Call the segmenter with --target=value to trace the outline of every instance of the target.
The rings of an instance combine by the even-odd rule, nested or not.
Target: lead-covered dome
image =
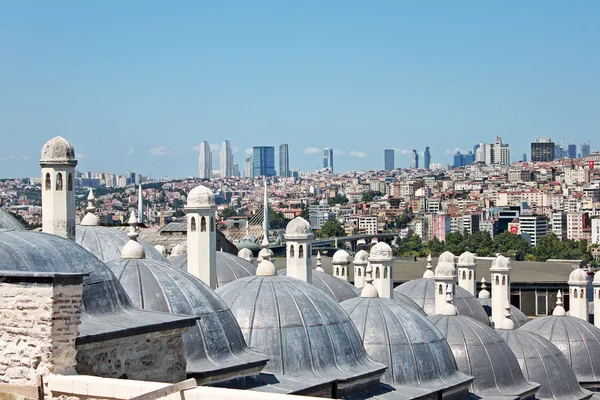
[[[313,269],[312,274],[313,285],[322,292],[324,293],[334,300],[339,303],[343,301],[357,297],[358,295],[357,291],[353,285],[348,282],[328,274],[324,272]],[[278,274],[282,276],[287,276],[287,271],[284,269],[278,271]]]
[[[374,360],[388,367],[381,380],[401,391],[403,385],[433,391],[453,388],[467,385],[473,379],[459,372],[451,350],[445,339],[426,317],[411,308],[401,306],[392,299],[373,297],[359,297],[341,303],[342,308],[347,312],[359,332],[368,355]]]
[[[549,341],[538,335],[524,330],[498,330],[499,334],[508,345],[518,361],[525,378],[541,385],[535,397],[539,399],[579,399],[586,399],[591,397],[592,393],[581,388],[574,373],[565,357],[558,348]]]
[[[266,357],[249,349],[246,345],[237,322],[226,304],[205,284],[199,279],[186,272],[174,268],[165,262],[147,259],[121,259],[112,261],[107,264],[116,276],[135,306],[141,309],[181,315],[188,315],[200,317],[196,322],[196,326],[183,335],[185,355],[188,375],[209,382],[256,374],[260,368],[266,364]]]
[[[256,267],[250,262],[234,255],[225,252],[217,251],[216,254],[216,263],[217,287],[221,287],[231,282],[244,277],[251,276],[256,274]],[[175,268],[188,272],[187,254],[183,254],[169,260],[170,262]]]
[[[310,284],[290,277],[276,275],[244,277],[218,289],[217,293],[231,309],[239,324],[247,344],[264,353],[269,359],[264,371],[274,374],[280,382],[283,378],[291,379],[303,387],[316,385],[334,380],[343,380],[351,386],[353,382],[359,384],[376,379],[383,373],[384,366],[374,362],[368,357],[362,345],[362,341],[355,327],[348,316],[337,303]]]
[[[495,396],[525,397],[533,395],[539,386],[527,381],[522,374],[518,361],[506,343],[495,330],[484,324],[471,318],[459,315],[450,316],[446,315],[430,315],[428,318],[446,339],[454,355],[458,368],[462,372],[475,378],[471,386],[471,391],[480,397]]]
[[[570,274],[568,280],[569,284],[586,284],[588,281],[588,276],[586,272],[582,269],[580,268],[575,268]]]
[[[1,208],[0,209],[0,229],[11,230],[27,230],[18,219],[11,213]]]
[[[411,299],[429,315],[435,314],[435,281],[431,278],[421,278],[409,281],[394,288],[394,292],[404,295]],[[489,326],[489,317],[477,299],[466,290],[458,285],[454,285],[455,290],[454,297],[454,305],[456,306],[458,314],[473,318]]]
[[[528,317],[518,308],[510,304],[510,318],[513,322],[515,324],[515,328],[519,328],[529,322]],[[477,299],[484,309],[489,318],[492,314],[492,299],[489,297],[481,297]]]
[[[202,185],[199,185],[190,191],[187,197],[187,203],[186,207],[194,208],[201,207],[210,207],[215,205],[215,200],[214,193],[208,188]]]
[[[391,259],[393,256],[391,247],[387,243],[383,242],[377,242],[371,249],[369,253],[369,259],[380,260]]]
[[[580,384],[596,384],[600,382],[600,330],[593,325],[579,318],[563,315],[554,315],[532,320],[520,329],[540,335],[554,344],[563,354],[569,362]]]
[[[73,145],[65,139],[59,136],[53,138],[46,142],[42,149],[40,162],[53,163],[57,162],[62,163],[66,162],[69,163],[75,161],[75,151]]]
[[[300,238],[304,238],[308,236],[312,236],[312,230],[310,225],[308,221],[307,221],[301,217],[295,217],[292,221],[288,223],[286,227],[285,234],[286,239]]]
[[[464,252],[459,256],[457,265],[460,266],[472,266],[476,264],[476,256],[472,253],[467,251],[465,252]]]
[[[368,261],[369,253],[364,250],[361,250],[357,252],[354,257],[353,263],[358,264],[364,264],[368,263]]]
[[[78,244],[93,254],[102,261],[106,262],[117,259],[120,259],[122,250],[129,240],[129,238],[126,233],[118,229],[102,226],[87,226],[77,225],[75,239]],[[156,249],[151,245],[140,238],[136,240],[144,247],[145,258],[161,261],[166,261],[166,258]]]

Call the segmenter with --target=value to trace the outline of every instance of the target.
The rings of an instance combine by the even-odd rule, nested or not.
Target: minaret
[[[332,259],[333,269],[333,276],[343,280],[348,282],[349,268],[352,259],[349,255],[345,250],[337,250]]]
[[[373,269],[375,275],[374,280],[374,285],[380,297],[385,298],[393,298],[393,279],[392,275],[393,269],[393,257],[391,248],[386,242],[379,242],[371,248],[368,260]]]
[[[490,298],[490,294],[488,290],[487,289],[485,277],[484,279],[482,276],[481,281],[481,289],[478,295],[478,298],[483,299],[488,299]]]
[[[138,225],[138,221],[135,214],[135,211],[132,211],[128,223],[130,226],[130,230],[128,234],[129,240],[125,245],[122,250],[121,257],[123,259],[141,259],[145,258],[145,252],[143,247],[137,240],[139,235],[136,230],[136,226]]]
[[[42,149],[40,162],[42,177],[42,231],[75,241],[75,196],[74,187],[75,169],[77,162],[73,146],[64,138],[57,136],[46,143]]]
[[[435,286],[435,314],[443,314],[447,303],[447,291],[450,290],[453,298],[455,278],[455,269],[452,263],[445,261],[439,261],[435,269],[434,278]]]
[[[139,187],[138,206],[138,214],[139,218],[138,219],[140,224],[144,224],[144,209],[143,194],[142,185],[140,182]]]
[[[365,280],[366,268],[368,264],[368,260],[369,254],[365,250],[361,250],[356,253],[353,261],[354,267],[354,285],[358,288],[362,288],[365,284]]]
[[[475,255],[469,252],[463,252],[459,257],[457,265],[458,269],[458,285],[465,289],[474,296],[476,295],[476,259]]]
[[[600,276],[600,271],[599,271],[595,273],[593,283],[593,297],[594,311],[597,310],[600,310]],[[600,328],[600,311],[599,311],[599,315],[598,318],[594,317],[594,324],[596,327]]]
[[[430,253],[427,258],[427,263],[426,270],[423,275],[423,278],[434,278],[434,273],[432,270],[432,257]]]
[[[506,304],[510,302],[510,260],[502,255],[498,255],[493,261],[490,270],[492,283],[492,290],[491,294],[492,298],[492,312],[491,319],[495,326],[496,327],[500,327],[504,319],[504,309]]]
[[[312,271],[311,244],[314,236],[309,223],[301,217],[297,217],[288,223],[284,237],[286,241],[286,254],[287,276],[289,276],[312,284]]]
[[[94,214],[96,209],[95,206],[95,197],[92,189],[90,189],[87,199],[88,201],[88,205],[86,209],[86,214],[82,219],[80,225],[83,226],[99,226],[99,221],[98,217]]]
[[[582,319],[587,322],[589,317],[588,288],[588,277],[586,272],[582,268],[577,268],[570,273],[568,282],[570,299],[570,316],[576,317]],[[600,310],[598,316],[600,317]]]
[[[317,252],[316,261],[316,266],[315,270],[317,271],[324,272],[324,270],[322,267],[321,256],[320,251]]]
[[[187,198],[187,204],[184,209],[187,215],[187,247],[188,272],[200,279],[213,289],[217,287],[216,266],[216,246],[215,217],[216,207],[213,192],[206,187],[200,185],[190,191]]]
[[[566,311],[562,305],[562,292],[558,289],[556,304],[556,306],[553,311],[553,316],[564,316],[566,315]]]

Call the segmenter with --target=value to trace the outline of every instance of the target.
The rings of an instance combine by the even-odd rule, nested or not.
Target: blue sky
[[[216,144],[229,139],[242,166],[246,150],[254,145],[290,144],[290,167],[311,170],[321,165],[322,147],[335,148],[335,170],[382,169],[384,148],[396,148],[396,167],[410,166],[409,149],[431,147],[433,162],[448,163],[455,148],[468,150],[478,141],[492,142],[497,134],[511,145],[513,161],[521,158],[535,137],[552,137],[555,141],[580,142],[591,140],[593,149],[600,148],[598,141],[600,98],[599,1],[528,1],[484,2],[478,1],[254,1],[106,1],[0,2],[0,177],[37,175],[40,148],[47,139],[60,134],[75,144],[82,170],[122,173],[128,169],[155,177],[197,175],[197,154],[193,150],[203,139]]]

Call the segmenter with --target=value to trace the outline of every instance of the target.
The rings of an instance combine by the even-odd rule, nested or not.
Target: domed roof
[[[434,390],[451,387],[469,382],[471,379],[458,371],[452,352],[445,339],[426,317],[410,308],[402,306],[390,299],[374,297],[361,297],[345,301],[340,305],[348,314],[361,335],[365,349],[372,359],[389,367],[382,377],[382,382],[393,386],[398,390],[402,390],[397,385],[403,385]]]
[[[229,283],[243,277],[252,276],[256,274],[256,267],[250,262],[234,255],[225,252],[217,251],[216,254],[216,263],[217,287],[221,287]],[[176,268],[186,271],[188,271],[187,258],[187,254],[183,254],[175,258],[170,259],[170,263]]]
[[[202,185],[199,185],[190,191],[187,197],[187,202],[186,207],[196,208],[197,207],[210,207],[215,205],[215,201],[214,194],[210,189]]]
[[[237,256],[247,261],[251,261],[253,257],[253,253],[250,249],[246,248],[243,248],[239,250]]]
[[[456,271],[454,265],[454,264],[447,262],[443,261],[439,261],[435,269],[434,276],[437,277],[453,277],[456,275]]]
[[[529,322],[528,317],[518,308],[512,305],[510,307],[510,314],[511,314],[510,318],[513,322],[515,324],[515,328],[518,328]],[[481,298],[481,297],[477,299],[482,306],[489,317],[491,317],[492,311],[492,299],[488,297],[486,298]]]
[[[129,240],[129,238],[126,233],[118,229],[102,226],[84,226],[78,225],[76,228],[76,234],[75,239],[77,244],[89,251],[102,261],[105,262],[116,259],[120,259],[123,248]],[[138,237],[138,242],[144,247],[145,258],[161,261],[167,260],[151,245]]]
[[[372,361],[365,352],[358,332],[348,316],[337,303],[310,284],[290,277],[276,275],[274,276],[255,276],[242,278],[218,289],[217,293],[231,309],[239,324],[247,344],[263,352],[269,359],[264,371],[275,374],[278,379],[280,375],[290,376],[311,386],[318,382],[340,379],[351,381],[359,377],[380,375],[385,367]]]
[[[26,230],[26,229],[19,220],[17,220],[15,216],[11,213],[1,208],[0,209],[0,229],[13,230]]]
[[[516,330],[499,330],[499,334],[508,345],[517,359],[525,378],[541,385],[535,397],[539,399],[586,399],[592,396],[592,393],[581,388],[574,373],[565,357],[556,346],[549,341],[538,335],[524,330]]]
[[[341,249],[335,252],[332,258],[332,263],[350,263],[352,260],[352,258],[345,250]]]
[[[458,265],[461,266],[471,266],[476,264],[476,257],[473,253],[466,251],[468,252],[464,252],[459,256],[458,261]]]
[[[64,163],[70,163],[75,161],[75,152],[74,148],[70,142],[63,138],[59,136],[53,138],[46,142],[42,149],[40,162],[44,162],[57,163],[55,162]]]
[[[448,251],[444,251],[438,258],[438,263],[443,262],[454,264],[455,262],[455,258],[456,258],[454,254]]]
[[[569,284],[582,284],[580,283],[586,284],[588,281],[588,277],[587,272],[580,268],[576,268],[570,273],[569,278],[568,280]]]
[[[354,262],[356,264],[364,264],[368,263],[368,261],[369,253],[364,250],[360,250],[355,254],[353,263]]]
[[[313,285],[322,292],[324,293],[334,300],[339,303],[343,301],[357,297],[360,292],[356,290],[354,286],[348,282],[328,274],[324,272],[313,269],[312,274]],[[287,276],[287,271],[284,269],[278,271],[278,275]]]
[[[495,396],[519,396],[525,394],[533,394],[539,385],[526,381],[520,369],[518,361],[506,343],[495,330],[484,324],[471,318],[459,315],[452,316],[436,315],[430,315],[428,318],[446,339],[451,348],[460,371],[475,378],[471,387],[471,391],[480,397]]]
[[[600,271],[597,271],[594,275],[593,282],[596,283],[600,283]]]
[[[296,217],[286,225],[285,237],[290,239],[297,238],[304,238],[308,236],[312,236],[312,230],[308,221],[307,221],[301,217]]]
[[[501,255],[500,255],[493,259],[491,266],[490,271],[506,271],[511,269],[510,264],[510,259]]]
[[[600,330],[593,325],[579,318],[564,315],[558,316],[553,315],[533,320],[529,322],[520,329],[540,335],[551,342],[558,347],[569,362],[580,383],[600,383]]]
[[[379,260],[392,259],[393,256],[391,247],[387,243],[383,242],[379,242],[373,246],[370,251],[369,256],[369,260]]]
[[[230,368],[240,370],[239,374],[244,375],[244,370],[265,364],[267,358],[247,348],[236,320],[227,306],[210,288],[199,279],[186,272],[174,268],[166,262],[146,259],[117,259],[107,264],[112,270],[124,288],[134,305],[141,309],[183,315],[191,315],[199,317],[196,321],[196,326],[183,336],[188,375],[203,374],[231,374]]]
[[[394,288],[394,292],[402,294],[408,297],[418,305],[429,315],[435,314],[435,283],[433,279],[429,278],[421,278],[409,281]],[[458,285],[454,285],[455,290],[453,303],[457,309],[458,314],[473,318],[485,324],[489,324],[489,318],[479,301],[466,290]]]

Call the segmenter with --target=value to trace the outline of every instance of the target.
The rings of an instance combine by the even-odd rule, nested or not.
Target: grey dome
[[[446,339],[451,348],[460,371],[475,378],[471,386],[471,391],[480,397],[495,396],[520,396],[524,394],[533,394],[539,385],[535,385],[525,380],[516,358],[506,343],[494,329],[474,319],[460,315],[451,316],[431,315],[428,318]]]
[[[0,269],[15,271],[73,273],[87,273],[83,280],[83,293],[82,316],[79,341],[84,337],[90,340],[103,334],[154,325],[163,325],[183,318],[174,316],[134,310],[126,293],[109,268],[91,253],[69,240],[53,235],[40,232],[26,231],[0,231]],[[169,329],[164,327],[157,330]],[[146,331],[152,332],[151,328]]]
[[[328,274],[324,272],[312,269],[312,273],[313,285],[322,292],[326,294],[337,302],[340,303],[349,299],[355,298],[361,293],[356,291],[354,286],[348,282]],[[287,276],[287,271],[283,269],[278,271],[278,274],[282,276]]]
[[[17,220],[15,216],[11,213],[1,208],[0,209],[0,229],[13,230],[26,230],[26,229],[19,220]]]
[[[536,334],[523,330],[498,330],[499,335],[505,340],[516,357],[526,379],[541,385],[535,397],[541,399],[586,399],[592,396],[591,392],[582,389],[567,360],[558,348],[546,339]]]
[[[256,267],[250,262],[234,255],[217,250],[216,255],[217,288],[243,277],[252,276],[256,274]],[[186,271],[188,270],[187,261],[187,254],[183,254],[170,260],[171,264],[176,268]]]
[[[407,282],[394,288],[394,292],[407,296],[423,309],[429,315],[435,314],[435,281],[431,278],[419,278]],[[453,305],[454,303],[458,314],[470,317],[488,325],[490,324],[489,317],[477,299],[466,290],[458,285],[454,285],[455,289]]]
[[[120,259],[123,248],[129,239],[126,233],[118,229],[102,226],[86,226],[78,225],[76,228],[76,234],[75,239],[77,244],[89,251],[102,261],[106,262],[117,259]],[[136,239],[143,246],[146,258],[161,261],[166,261],[166,258],[161,255],[154,247],[140,238]]]
[[[188,375],[197,378],[203,376],[212,381],[232,377],[232,372],[237,372],[236,377],[248,375],[250,371],[256,374],[257,368],[266,365],[267,358],[249,349],[246,345],[236,320],[227,306],[204,282],[188,273],[174,268],[166,262],[146,259],[120,259],[111,261],[107,264],[115,274],[136,307],[145,310],[200,317],[193,328],[183,336]]]
[[[367,354],[375,361],[382,363],[388,367],[382,378],[382,382],[393,386],[400,391],[403,385],[422,389],[439,390],[470,383],[471,378],[459,372],[451,350],[445,339],[426,317],[410,308],[401,306],[393,300],[385,298],[373,298],[359,297],[341,303],[342,308],[347,312],[360,334]]]
[[[529,322],[528,317],[518,308],[510,304],[510,310],[511,316],[510,318],[513,322],[515,324],[515,328],[518,328]],[[479,303],[482,305],[488,317],[491,317],[492,311],[492,298],[478,298]]]
[[[580,384],[600,383],[600,329],[589,323],[576,317],[566,316],[549,316],[537,319],[531,321],[520,329],[538,334],[553,343],[563,354],[569,362]]]
[[[248,345],[256,348],[265,354],[269,359],[264,371],[274,373],[278,379],[282,377],[290,377],[304,384],[313,386],[319,382],[329,382],[337,379],[350,381],[375,375],[379,377],[383,372],[384,366],[374,362],[368,357],[362,345],[362,341],[353,323],[337,302],[327,296],[310,284],[290,277],[274,275],[275,276],[254,276],[242,278],[218,289],[217,293],[231,309],[239,324]]]
[[[65,139],[59,136],[56,136],[45,143],[42,149],[40,162],[51,163],[57,162],[62,163],[72,163],[75,159],[75,151],[73,145]]]

